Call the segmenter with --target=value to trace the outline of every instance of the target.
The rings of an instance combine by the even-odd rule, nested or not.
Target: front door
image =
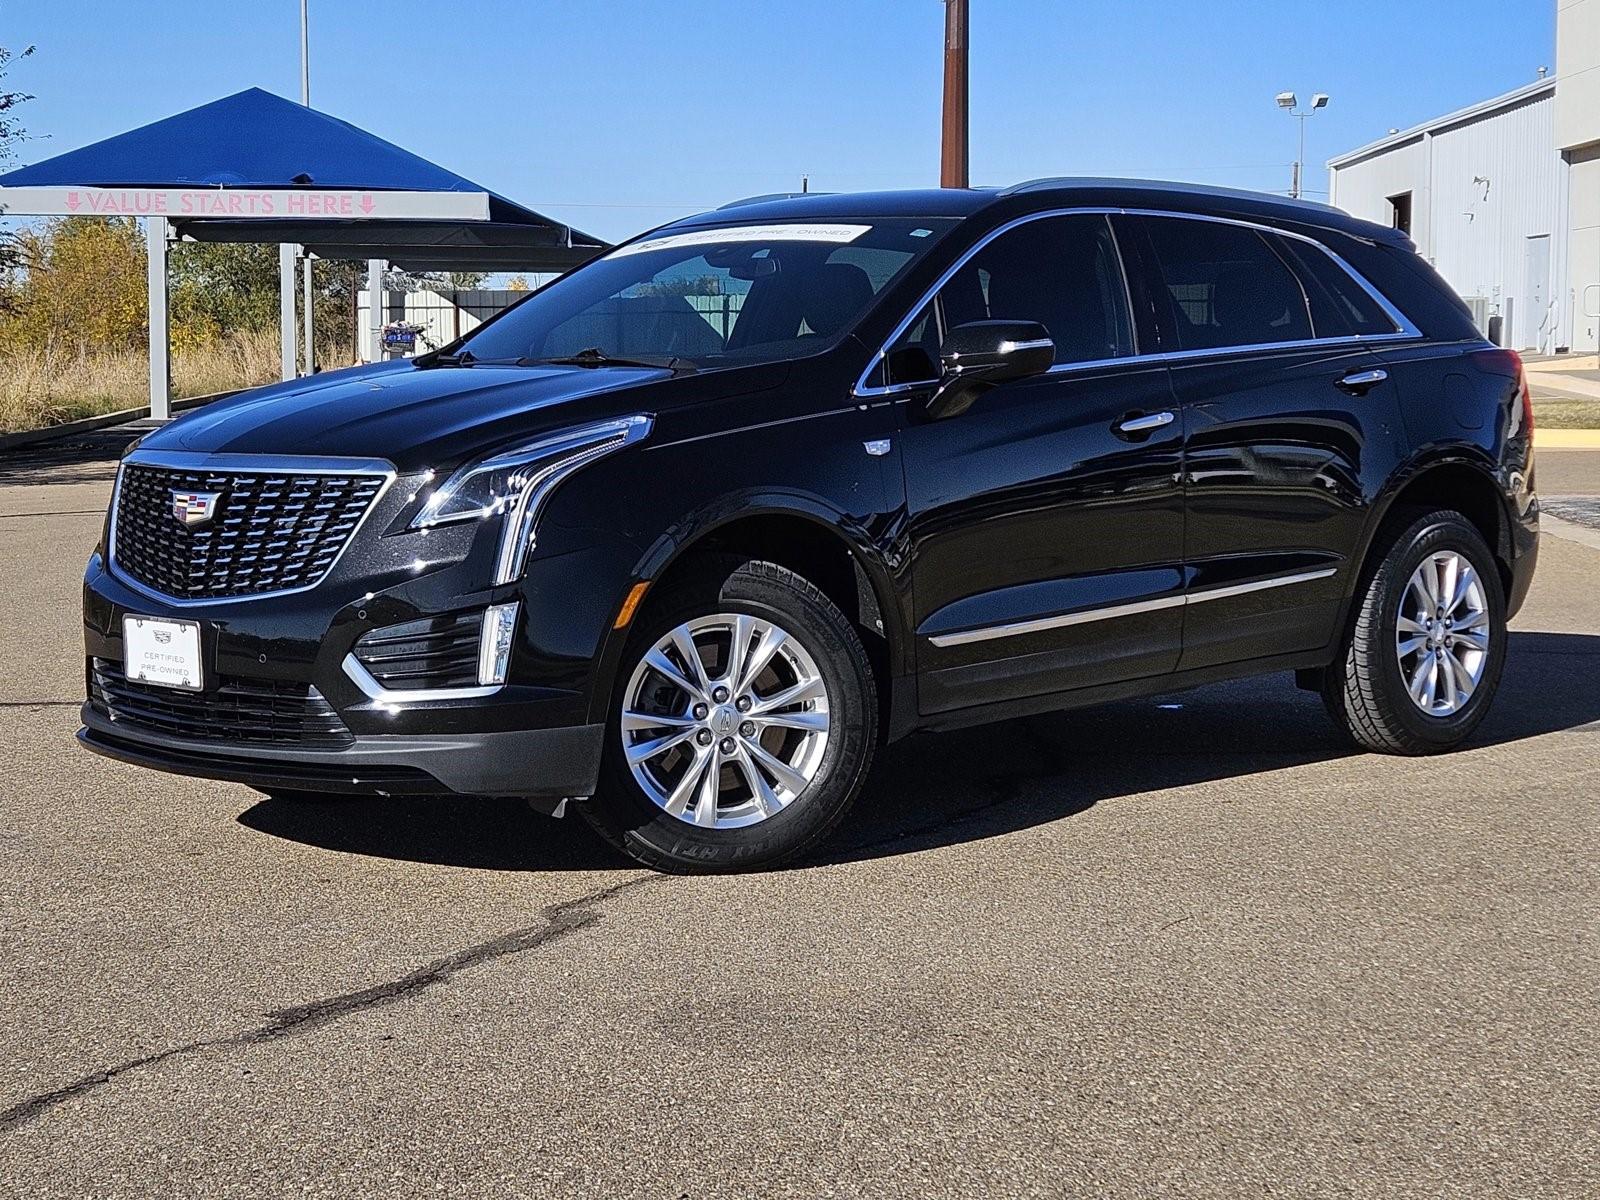
[[[1163,364],[1138,361],[1121,262],[1108,219],[1098,214],[1071,214],[1028,221],[991,240],[957,270],[889,358],[903,372],[920,360],[928,373],[940,332],[977,319],[1031,320],[1046,326],[1056,344],[1057,366],[1051,373],[995,388],[960,416],[932,422],[917,415],[917,394],[905,403],[901,442],[906,484],[921,707],[926,714],[1166,673],[1175,668],[1181,644],[1183,590],[1181,464],[1182,430]]]

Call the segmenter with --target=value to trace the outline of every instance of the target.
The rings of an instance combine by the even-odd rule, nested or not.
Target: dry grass
[[[86,354],[0,351],[0,433],[44,427],[84,417],[143,406],[148,400],[148,360],[144,354],[133,352]],[[231,335],[173,355],[174,394],[185,397],[239,389],[271,382],[279,377],[279,348],[276,330]],[[330,355],[327,361],[343,363],[344,359]]]
[[[1534,428],[1563,429],[1600,429],[1600,400],[1535,395],[1534,403]]]

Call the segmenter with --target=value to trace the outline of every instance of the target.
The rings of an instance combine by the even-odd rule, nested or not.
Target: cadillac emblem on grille
[[[173,490],[171,494],[172,512],[175,519],[186,527],[195,528],[207,523],[214,517],[220,493],[212,492],[188,492]]]

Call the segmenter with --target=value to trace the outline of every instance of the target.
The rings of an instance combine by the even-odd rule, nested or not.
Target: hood
[[[403,472],[451,467],[469,455],[548,429],[618,412],[616,401],[585,401],[670,380],[672,372],[653,368],[540,366],[523,368],[484,365],[418,368],[408,362],[393,362],[332,372],[242,393],[195,410],[144,438],[140,448],[193,452],[372,457],[389,459]]]

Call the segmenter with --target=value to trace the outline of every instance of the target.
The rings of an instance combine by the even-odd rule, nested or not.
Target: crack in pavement
[[[544,908],[544,923],[515,930],[452,953],[390,981],[356,991],[267,1012],[266,1024],[229,1035],[193,1041],[99,1069],[61,1087],[33,1095],[0,1112],[0,1135],[32,1122],[52,1108],[109,1083],[122,1074],[214,1049],[247,1047],[269,1043],[328,1025],[352,1014],[392,1004],[444,982],[458,974],[494,960],[539,949],[599,923],[603,917],[594,908],[628,890],[667,878],[649,873]]]

